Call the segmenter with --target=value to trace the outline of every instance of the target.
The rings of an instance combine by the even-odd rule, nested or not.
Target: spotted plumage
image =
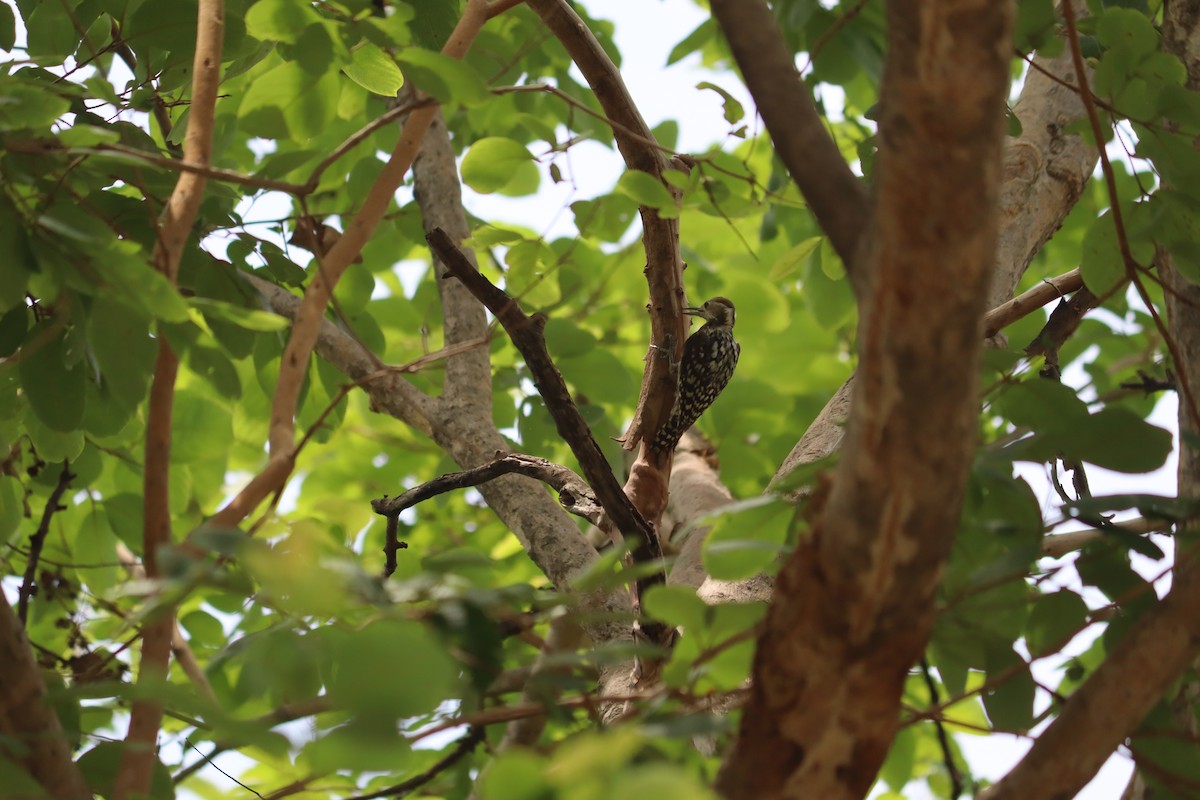
[[[699,307],[685,308],[684,313],[703,318],[706,322],[686,340],[679,371],[677,400],[667,423],[661,428],[651,444],[652,449],[664,451],[673,449],[683,435],[712,403],[729,382],[738,361],[740,346],[733,337],[732,331],[735,320],[734,304],[725,297],[714,297]]]

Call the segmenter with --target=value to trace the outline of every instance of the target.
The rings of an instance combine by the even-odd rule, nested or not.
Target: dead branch
[[[405,510],[433,497],[450,491],[479,485],[507,474],[520,474],[543,482],[558,492],[558,501],[566,511],[586,519],[596,526],[602,525],[603,510],[591,489],[585,481],[568,468],[542,458],[513,453],[498,454],[492,461],[469,470],[445,474],[393,497],[386,497],[372,501],[372,507],[377,514],[394,519]],[[384,572],[385,578],[395,572],[397,545],[385,547],[386,564]]]
[[[42,549],[54,514],[67,508],[59,503],[61,498],[75,476],[70,470],[68,461],[64,461],[57,484],[47,500],[40,523],[30,538],[28,559],[21,586],[18,591],[18,616],[22,625],[26,625],[29,600],[36,593],[36,575]]]

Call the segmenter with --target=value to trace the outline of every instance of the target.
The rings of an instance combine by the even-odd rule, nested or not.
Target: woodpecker
[[[707,301],[702,306],[685,308],[683,313],[703,318],[705,323],[686,340],[679,371],[677,399],[669,420],[661,427],[650,446],[652,450],[665,451],[673,450],[681,437],[713,402],[731,379],[740,354],[740,346],[733,337],[732,331],[735,320],[734,304],[727,298],[718,296]]]

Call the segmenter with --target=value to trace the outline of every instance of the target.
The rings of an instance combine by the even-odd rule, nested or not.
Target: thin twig
[[[994,336],[1006,327],[1021,319],[1056,298],[1061,299],[1083,286],[1079,267],[1058,276],[1045,279],[1035,286],[991,310],[985,316],[985,339]]]
[[[956,800],[963,792],[962,776],[956,764],[950,742],[941,717],[933,717],[937,736],[951,785],[950,798]],[[930,667],[926,658],[922,657],[919,664],[930,698],[931,705],[937,705],[939,701],[939,695],[936,683],[932,677]]]
[[[357,795],[345,798],[344,800],[375,800],[386,797],[403,797],[425,785],[470,754],[485,739],[486,729],[481,726],[475,726],[470,728],[467,734],[458,740],[453,749],[425,771],[398,784],[367,794]]]
[[[47,500],[39,526],[30,539],[28,559],[22,582],[18,592],[18,616],[22,625],[26,625],[29,600],[36,590],[36,575],[40,557],[53,515],[66,507],[59,504],[62,496],[75,476],[70,470],[68,461],[64,461],[57,484]]]
[[[1163,323],[1140,277],[1138,265],[1133,257],[1124,224],[1114,170],[1102,144],[1104,140],[1102,128],[1087,79],[1071,0],[1063,0],[1064,17],[1073,60],[1080,85],[1080,95],[1085,107],[1095,140],[1110,202],[1110,211],[1127,276],[1133,284],[1162,336],[1175,364],[1179,365],[1179,391],[1182,403],[1194,427],[1200,428],[1200,411],[1195,404],[1195,397],[1188,382],[1182,356],[1175,342]]]

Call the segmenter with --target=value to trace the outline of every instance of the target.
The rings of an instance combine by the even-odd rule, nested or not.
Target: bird
[[[686,340],[679,370],[677,398],[669,419],[659,430],[649,447],[653,450],[662,451],[673,450],[682,436],[714,401],[731,379],[740,354],[740,346],[733,336],[735,310],[733,301],[718,295],[697,307],[686,307],[683,313],[704,319],[705,323]]]

